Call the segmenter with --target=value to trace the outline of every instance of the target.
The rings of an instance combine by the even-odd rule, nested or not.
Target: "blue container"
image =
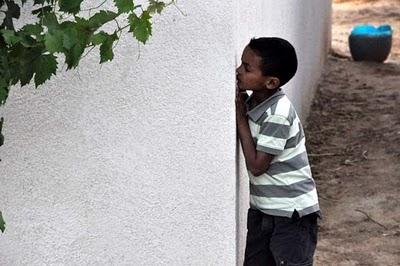
[[[367,24],[355,26],[349,37],[349,45],[350,51],[352,56],[355,61],[370,61],[381,62],[385,61],[390,53],[392,42],[392,29],[390,25],[386,24],[377,27]]]

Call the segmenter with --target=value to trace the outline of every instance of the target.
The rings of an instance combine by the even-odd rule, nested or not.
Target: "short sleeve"
[[[269,115],[262,123],[260,127],[259,136],[258,134],[256,149],[263,152],[274,155],[279,155],[284,149],[287,140],[289,136],[290,128],[290,124],[287,118],[283,116],[279,115]]]

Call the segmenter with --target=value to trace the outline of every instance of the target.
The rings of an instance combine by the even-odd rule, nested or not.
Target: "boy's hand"
[[[236,113],[237,123],[240,124],[244,122],[247,122],[247,110],[245,102],[249,96],[244,92],[245,93],[240,92],[237,88],[236,93]]]
[[[237,126],[237,130],[239,138],[241,142],[242,147],[247,169],[255,176],[258,176],[264,173],[268,168],[272,159],[273,159],[273,155],[268,154],[264,152],[256,150],[256,145],[252,137],[247,118],[247,110],[245,102],[249,96],[245,93],[238,92],[237,90],[236,95],[236,108]]]

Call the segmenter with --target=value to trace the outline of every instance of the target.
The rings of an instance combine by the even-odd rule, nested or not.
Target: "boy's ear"
[[[265,85],[267,89],[275,89],[279,87],[280,83],[280,82],[279,78],[275,77],[267,77],[266,82],[265,80]]]

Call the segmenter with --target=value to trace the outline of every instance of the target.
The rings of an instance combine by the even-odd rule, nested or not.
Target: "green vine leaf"
[[[2,232],[3,234],[5,230],[5,224],[6,224],[3,218],[2,213],[0,210],[0,229]],[[3,122],[3,118],[1,120],[0,127],[0,129]],[[0,131],[1,133],[1,129]]]
[[[75,17],[76,22],[62,23],[61,26],[69,28],[69,31],[65,31],[64,38],[68,39],[62,43],[65,48],[64,52],[67,65],[67,69],[71,69],[77,67],[82,55],[90,41],[90,37],[93,35],[93,31],[90,26],[89,20],[83,19],[85,18]]]
[[[98,28],[110,21],[116,18],[118,15],[117,13],[110,11],[106,11],[102,10],[91,17],[88,21],[88,26],[93,30]]]
[[[1,116],[0,123],[0,145],[1,147],[4,143],[4,135],[2,135],[2,128],[4,120],[3,116],[2,118]],[[0,212],[0,217],[1,215],[1,210]],[[0,218],[1,220],[3,219],[1,218]],[[1,162],[1,158],[0,160]],[[4,223],[4,220],[3,221]],[[4,233],[4,230],[3,231]]]
[[[7,44],[12,45],[20,41],[22,39],[19,36],[15,35],[15,31],[6,29],[2,29],[4,30],[1,30],[2,36]]]
[[[47,50],[51,53],[62,52],[64,48],[63,43],[63,39],[64,33],[61,31],[57,30],[52,33],[47,33],[44,38],[45,42],[45,46]]]
[[[130,32],[133,32],[134,37],[141,42],[145,44],[148,39],[151,35],[152,30],[151,17],[150,13],[147,11],[143,11],[140,17],[139,17],[134,13],[130,14],[128,18],[129,19],[130,27]]]
[[[102,31],[97,33],[93,35],[92,35],[91,39],[91,43],[94,45],[98,45],[102,44],[105,40],[106,39],[105,35],[108,34],[103,31]]]
[[[133,11],[135,8],[134,2],[131,0],[114,0],[115,4],[115,5],[118,9],[118,13],[127,13]]]
[[[163,2],[152,0],[150,0],[149,3],[148,9],[147,10],[150,14],[155,13],[156,13],[160,14],[165,7],[166,7],[166,4]]]
[[[22,36],[21,37],[21,41],[20,41],[23,46],[28,47],[35,47],[37,44],[36,40],[30,36],[28,35],[24,35]]]
[[[13,18],[14,18],[18,19],[20,16],[20,7],[15,3],[13,2],[15,1],[8,1],[6,2],[8,10],[8,14]]]
[[[8,96],[9,88],[8,88],[9,86],[8,85],[4,79],[0,79],[0,104],[4,104]],[[0,129],[0,135],[1,133],[1,127]]]
[[[84,0],[59,0],[59,3],[60,11],[63,11],[67,13],[75,14],[79,12],[80,10],[80,6],[83,1]]]
[[[83,47],[78,43],[77,43],[69,50],[65,52],[65,61],[67,65],[67,69],[71,69],[77,67],[81,58],[81,54],[82,55],[84,51],[84,47]]]
[[[14,30],[13,19],[13,18],[18,19],[20,16],[20,7],[13,1],[3,1],[2,7],[4,3],[5,2],[7,6],[7,11],[4,11],[2,10],[5,15],[3,22],[0,26],[0,28],[5,28],[9,29]]]
[[[118,39],[118,35],[115,31],[114,34],[109,34],[103,31],[93,35],[91,39],[91,43],[94,45],[100,45],[100,63],[107,62],[105,61],[110,61],[113,59],[114,55],[112,48],[113,43]]]
[[[63,31],[63,47],[68,50],[78,43],[78,31],[75,23],[71,22],[67,21],[69,22],[64,22],[61,24],[61,28]]]
[[[42,31],[43,31],[43,27],[39,24],[28,24],[24,26],[23,26],[21,30],[25,35],[34,36],[38,40],[40,39]]]
[[[118,38],[117,34],[115,33],[111,35],[106,33],[103,33],[104,40],[103,40],[101,45],[100,48],[100,63],[107,62],[105,61],[110,61],[113,59],[114,55],[112,48],[112,46],[115,40],[119,39]]]
[[[41,19],[42,24],[47,27],[49,31],[51,31],[57,29],[59,26],[58,20],[55,14],[53,13],[45,13]]]
[[[56,58],[53,54],[49,54],[47,55],[43,55],[34,61],[34,67],[35,75],[34,80],[36,88],[37,87],[42,84],[47,80],[50,79],[51,75],[56,74],[57,67],[57,63]]]
[[[21,86],[23,86],[30,83],[31,80],[34,74],[34,68],[33,64],[26,64],[22,66],[21,65],[21,70],[19,75]]]

